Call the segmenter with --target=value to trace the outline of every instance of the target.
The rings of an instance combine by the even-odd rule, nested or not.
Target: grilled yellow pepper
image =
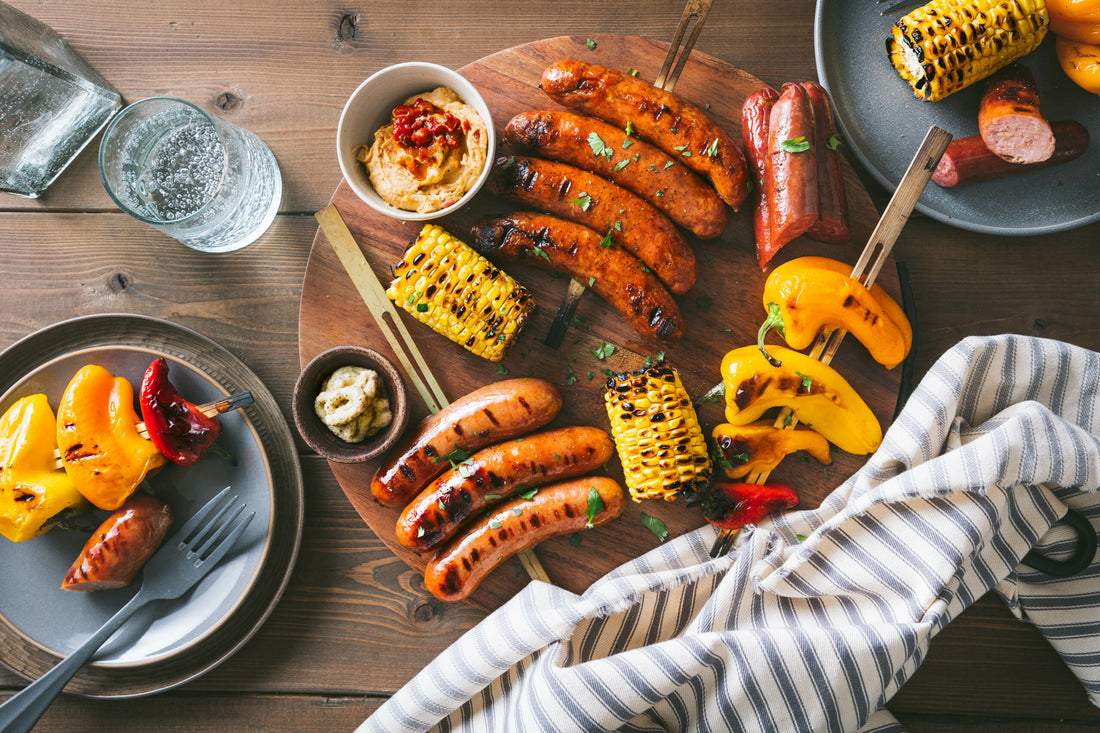
[[[725,461],[722,465],[723,470],[728,478],[737,479],[761,472],[770,472],[777,467],[786,455],[803,449],[822,464],[832,463],[828,442],[821,434],[809,429],[788,429],[776,428],[771,421],[759,421],[745,425],[718,424],[712,432],[712,436]]]
[[[845,329],[864,345],[875,360],[890,369],[902,362],[912,346],[912,329],[902,309],[880,286],[875,285],[869,290],[851,275],[851,266],[839,261],[822,257],[802,257],[787,262],[773,270],[765,284],[763,302],[770,315],[764,326],[777,326],[781,317],[781,332],[792,349],[803,349],[809,346],[820,330]]]
[[[771,347],[772,354],[781,361],[781,367],[772,365],[755,345],[732,350],[722,360],[721,371],[725,385],[726,419],[731,424],[744,425],[757,419],[767,410],[774,407],[789,407],[800,422],[813,429],[842,450],[854,454],[866,454],[875,450],[881,442],[882,431],[877,419],[867,405],[841,375],[829,366],[799,352],[780,346]]]
[[[137,430],[139,420],[134,408],[133,388],[127,380],[113,377],[107,370],[95,365],[82,367],[67,385],[58,408],[56,428],[57,443],[66,471],[79,492],[100,509],[115,510],[133,493],[149,471],[164,464],[165,460],[150,441],[142,437]]]
[[[87,504],[65,472],[56,468],[55,443],[55,417],[44,394],[35,394],[18,400],[0,418],[0,534],[11,541],[18,542],[38,536],[49,529],[45,522],[70,506],[79,511],[86,509]]]

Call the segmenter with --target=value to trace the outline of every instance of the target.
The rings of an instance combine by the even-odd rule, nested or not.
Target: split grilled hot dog
[[[850,239],[845,192],[840,163],[840,154],[830,142],[836,132],[830,103],[826,92],[820,84],[812,82],[803,82],[802,86],[806,91],[812,109],[814,121],[814,136],[813,143],[816,156],[819,218],[806,234],[813,239],[829,243],[842,243]]]
[[[978,117],[980,136],[989,150],[1007,162],[1019,164],[1039,163],[1051,157],[1055,149],[1055,138],[1050,125],[1041,113],[1039,98],[1033,75],[1025,66],[1015,63],[997,73],[987,87],[980,104]]]
[[[1031,164],[1019,164],[1009,163],[993,153],[986,147],[980,136],[957,138],[951,141],[932,176],[932,181],[943,187],[950,187],[991,180],[1058,165],[1077,158],[1085,152],[1089,143],[1089,134],[1086,128],[1076,121],[1056,121],[1051,124],[1056,143],[1053,155],[1043,162]]]
[[[459,601],[469,596],[486,576],[510,557],[548,538],[585,529],[589,524],[589,498],[591,491],[596,489],[604,508],[592,517],[591,526],[599,526],[619,516],[625,505],[623,490],[615,480],[605,477],[583,477],[541,488],[531,500],[518,499],[505,503],[471,531],[442,548],[428,564],[425,573],[425,585],[434,596],[444,601]]]
[[[742,106],[742,133],[748,159],[753,176],[754,231],[758,261],[762,268],[777,251],[771,226],[770,211],[766,187],[768,160],[768,132],[771,111],[780,94],[768,86],[752,92]]]
[[[411,436],[379,466],[371,481],[371,492],[375,499],[387,506],[404,506],[433,479],[449,467],[447,456],[458,450],[469,453],[491,444],[516,437],[540,428],[554,419],[561,407],[562,399],[556,387],[542,379],[518,378],[499,382],[477,389],[423,420]]]
[[[620,312],[635,330],[647,337],[666,342],[674,342],[682,337],[685,325],[675,300],[656,276],[649,272],[639,260],[616,246],[602,247],[602,236],[584,226],[543,214],[517,213],[505,217],[481,219],[471,230],[471,244],[473,248],[490,259],[517,262],[553,269],[567,274],[596,292]]]
[[[171,508],[148,494],[130,497],[92,534],[63,580],[61,589],[73,591],[91,591],[119,588],[128,585],[161,544],[173,520]]]
[[[562,163],[519,156],[498,158],[488,181],[489,187],[494,194],[581,224],[602,233],[650,267],[674,294],[683,294],[694,285],[696,277],[695,254],[670,220],[650,204],[619,186],[587,171]]]
[[[490,504],[513,495],[520,486],[532,487],[587,473],[607,463],[614,451],[614,443],[605,431],[592,427],[575,426],[538,433],[485,448],[438,478],[410,503],[398,519],[395,538],[404,546],[419,551],[432,549],[455,534],[466,519]]]
[[[518,114],[508,123],[502,138],[507,144],[528,149],[540,156],[559,161],[587,170],[628,189],[662,211],[677,224],[701,239],[710,239],[720,236],[728,222],[728,209],[711,187],[676,159],[654,146],[625,134],[624,130],[594,118],[567,112],[533,111]],[[609,156],[593,152],[592,144],[595,138],[613,154]]]
[[[775,247],[779,248],[808,231],[819,218],[816,156],[813,143],[814,139],[813,111],[806,91],[800,84],[786,83],[770,114],[766,187],[770,210],[770,218]]]
[[[680,155],[682,163],[708,179],[720,197],[736,211],[747,197],[748,172],[743,154],[729,134],[700,108],[677,95],[660,89],[645,81],[610,68],[575,60],[565,60],[552,64],[543,73],[540,88],[560,104],[587,113],[623,128],[629,123],[639,136],[673,156]]]

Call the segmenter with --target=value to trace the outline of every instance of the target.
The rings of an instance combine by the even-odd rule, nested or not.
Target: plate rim
[[[15,360],[17,368],[0,379],[0,393],[6,394],[27,375],[29,370],[17,367],[24,360],[34,368],[63,356],[92,348],[131,347],[149,351],[159,347],[149,344],[148,337],[167,339],[161,350],[190,365],[203,356],[215,359],[217,366],[201,368],[200,374],[228,393],[248,389],[253,392],[254,404],[246,409],[249,425],[265,459],[270,477],[271,511],[266,553],[248,587],[214,630],[177,651],[131,665],[85,665],[65,690],[80,697],[121,699],[145,696],[168,690],[202,676],[232,656],[263,626],[287,588],[300,549],[304,525],[304,483],[293,436],[276,401],[259,377],[240,359],[213,340],[185,326],[157,317],[124,313],[107,313],[75,317],[46,326],[21,338],[0,352],[0,367]],[[34,648],[24,648],[18,658],[0,655],[2,666],[25,679],[34,680],[62,658],[29,639]],[[28,638],[5,618],[2,624],[16,631],[21,640]]]

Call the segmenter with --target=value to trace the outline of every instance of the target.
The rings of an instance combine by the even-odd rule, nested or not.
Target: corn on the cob
[[[491,361],[500,361],[522,329],[535,307],[534,298],[528,290],[465,244],[438,226],[426,225],[416,240],[408,246],[400,263],[393,268],[394,278],[386,292],[388,297],[418,320],[474,353]]]
[[[892,29],[893,36],[885,42],[891,62],[905,81],[909,83],[918,98],[935,102],[987,76],[1037,48],[1047,31],[1049,17],[1044,0],[934,0],[899,19]]]
[[[605,390],[605,400],[612,432],[623,468],[625,481],[632,497],[636,501],[646,498],[675,499],[678,492],[702,490],[709,482],[711,474],[711,462],[704,437],[693,406],[675,369],[661,363],[633,372],[614,374],[608,380]]]

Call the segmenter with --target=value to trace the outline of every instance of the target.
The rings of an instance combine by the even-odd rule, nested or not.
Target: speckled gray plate
[[[977,134],[977,111],[984,84],[978,83],[936,103],[919,101],[890,64],[884,43],[900,13],[883,17],[874,0],[818,0],[815,24],[815,52],[819,78],[833,98],[838,125],[851,149],[861,162],[885,187],[895,188],[928,128],[935,124],[958,138]],[[1045,115],[1050,120],[1074,119],[1082,123],[1093,136],[1088,150],[1079,158],[1066,164],[1007,178],[948,189],[930,183],[916,207],[922,213],[958,228],[993,234],[1026,235],[1050,233],[1075,228],[1100,219],[1100,97],[1085,92],[1070,81],[1061,70],[1054,53],[1054,37],[1050,33],[1039,48],[1021,61],[1035,73]]]
[[[247,389],[256,401],[246,409],[221,416],[222,430],[219,441],[236,459],[232,462],[210,455],[191,468],[169,464],[148,481],[172,508],[179,526],[221,488],[229,484],[256,515],[235,551],[181,599],[151,603],[129,619],[67,687],[68,692],[97,697],[132,697],[160,691],[197,677],[228,657],[258,629],[282,593],[297,553],[303,518],[302,482],[293,439],[275,401],[257,377],[241,361],[209,339],[168,321],[129,315],[107,315],[73,319],[32,334],[0,354],[0,413],[20,397],[39,392],[46,393],[54,410],[65,386],[78,368],[93,362],[138,386],[147,365],[161,355],[169,361],[169,377],[181,394],[199,404]],[[17,544],[0,538],[0,661],[28,679],[37,677],[75,648],[136,593],[135,587],[86,594],[60,590],[61,579],[82,548],[87,534],[57,530]],[[98,510],[93,515],[98,522],[109,513]]]

